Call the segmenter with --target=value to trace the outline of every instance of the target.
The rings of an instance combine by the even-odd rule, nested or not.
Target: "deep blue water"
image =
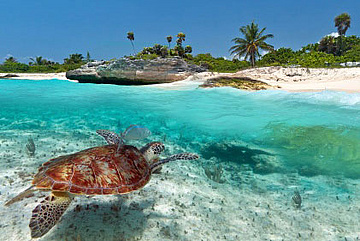
[[[289,93],[281,91],[270,91],[248,92],[228,88],[180,90],[166,90],[149,86],[124,86],[81,84],[58,80],[35,81],[23,80],[0,80],[0,136],[6,138],[10,130],[22,134],[35,132],[40,134],[58,130],[63,132],[82,131],[94,131],[100,129],[108,129],[119,132],[131,124],[143,124],[154,133],[151,138],[164,141],[168,145],[176,144],[189,151],[199,152],[205,160],[214,157],[220,162],[233,161],[239,164],[251,163],[252,156],[261,153],[279,158],[282,163],[278,170],[272,169],[263,172],[290,171],[310,176],[322,174],[327,175],[342,175],[357,178],[360,173],[360,95],[337,92],[303,93]]]

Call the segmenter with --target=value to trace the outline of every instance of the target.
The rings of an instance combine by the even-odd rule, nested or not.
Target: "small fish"
[[[30,138],[28,138],[28,141],[26,145],[26,150],[29,156],[33,157],[35,154],[35,152],[36,148],[33,140],[30,136]]]
[[[302,199],[298,190],[296,190],[295,192],[294,190],[294,194],[292,198],[292,199],[296,208],[301,208],[302,200]]]
[[[150,134],[151,136],[151,131],[145,127],[144,126],[136,125],[130,125],[121,135],[123,140],[139,140],[147,138]]]

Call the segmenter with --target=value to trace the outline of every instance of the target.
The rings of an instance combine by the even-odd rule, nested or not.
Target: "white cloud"
[[[260,56],[264,56],[266,54],[270,52],[267,50],[263,50],[261,48],[259,52]]]
[[[6,59],[10,57],[13,57],[13,55],[8,53],[3,59],[5,60]]]
[[[333,37],[335,38],[339,36],[338,32],[333,32],[331,33],[326,35],[317,42],[319,44],[321,40],[322,39],[328,36]]]
[[[326,36],[338,37],[339,36],[338,32],[333,32],[327,35]]]

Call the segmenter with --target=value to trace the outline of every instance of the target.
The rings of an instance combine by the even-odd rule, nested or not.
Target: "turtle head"
[[[145,146],[140,149],[142,150],[140,150],[148,162],[151,163],[156,160],[157,160],[160,154],[164,151],[165,147],[163,143],[159,142],[152,142],[145,145]]]

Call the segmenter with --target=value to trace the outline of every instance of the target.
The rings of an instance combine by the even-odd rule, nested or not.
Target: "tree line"
[[[335,17],[334,21],[334,25],[337,29],[338,36],[329,35],[322,38],[319,43],[309,44],[297,51],[295,51],[289,48],[280,48],[276,51],[273,46],[265,42],[268,38],[273,38],[274,34],[264,34],[265,28],[260,29],[253,21],[250,25],[243,26],[240,28],[240,32],[244,37],[235,37],[232,41],[236,44],[229,49],[234,58],[244,58],[244,60],[248,60],[253,67],[257,66],[290,65],[309,67],[336,67],[340,66],[340,63],[351,62],[360,62],[360,37],[354,36],[345,37],[346,31],[350,28],[351,18],[348,13],[343,13]],[[260,55],[259,50],[261,49],[269,52],[263,56]]]
[[[0,66],[0,72],[7,72],[20,73],[24,72],[37,73],[39,72],[44,73],[60,72],[64,72],[78,68],[85,63],[92,61],[92,60],[88,51],[85,59],[82,54],[77,53],[73,54],[70,54],[68,58],[65,58],[63,64],[46,59],[41,56],[38,56],[34,58],[30,58],[30,62],[27,64],[18,62],[18,61],[15,57],[11,56],[5,59],[5,60]]]
[[[166,41],[168,42],[168,46],[159,44],[155,44],[154,46],[150,47],[145,47],[138,53],[136,53],[135,48],[134,42],[135,38],[134,36],[134,32],[131,31],[127,33],[127,39],[129,39],[131,43],[133,50],[134,54],[132,57],[136,58],[149,59],[160,57],[174,56],[178,56],[184,58],[190,57],[188,54],[192,53],[192,47],[189,45],[183,46],[183,42],[185,42],[186,35],[182,32],[180,32],[175,36],[177,37],[176,41],[176,45],[172,48],[171,49],[171,44],[173,37],[170,35],[166,36]]]
[[[351,62],[360,62],[360,38],[356,36],[345,36],[346,32],[350,28],[351,18],[348,13],[343,13],[335,17],[334,21],[334,25],[337,29],[337,36],[329,35],[322,38],[319,43],[309,44],[296,51],[289,48],[280,48],[275,50],[274,47],[266,42],[269,39],[274,37],[274,35],[265,33],[267,27],[261,28],[254,21],[250,24],[238,28],[241,36],[231,39],[234,44],[228,51],[234,57],[230,60],[223,58],[215,58],[209,53],[192,56],[193,48],[189,45],[183,46],[187,36],[183,32],[179,32],[176,36],[176,40],[174,46],[172,47],[173,36],[169,35],[165,37],[167,45],[157,44],[150,47],[145,47],[140,51],[136,53],[134,32],[127,32],[127,38],[131,43],[133,55],[124,57],[132,59],[154,59],[159,57],[163,58],[177,56],[182,58],[188,62],[205,67],[211,71],[222,72],[235,72],[241,69],[250,67],[273,66],[291,66],[314,67],[339,67],[340,63]],[[13,57],[7,58],[3,64],[0,64],[0,72],[64,72],[69,70],[78,68],[86,62],[92,61],[88,51],[86,57],[77,53],[69,55],[62,64],[48,60],[40,56],[29,59],[31,60],[28,64],[20,63]],[[261,57],[260,50],[268,51]]]

